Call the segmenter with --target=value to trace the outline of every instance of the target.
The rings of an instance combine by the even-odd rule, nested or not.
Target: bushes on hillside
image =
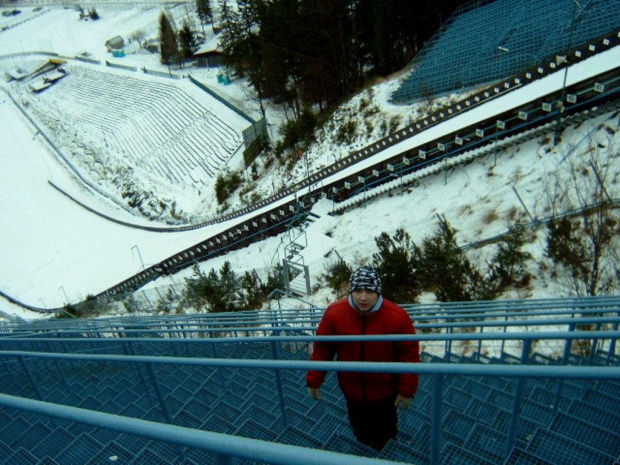
[[[223,204],[237,188],[238,188],[242,181],[241,177],[238,173],[234,172],[228,172],[223,174],[218,174],[216,181],[215,188],[216,198],[219,205]]]
[[[329,288],[338,296],[343,296],[347,294],[349,285],[349,281],[352,270],[351,266],[339,257],[336,261],[327,264],[323,273],[321,276]]]
[[[226,261],[218,272],[214,268],[206,275],[198,266],[194,266],[194,274],[190,277],[185,279],[186,284],[180,308],[192,307],[198,310],[202,309],[215,312],[231,312],[252,309],[258,309],[266,299],[274,284],[274,277],[278,274],[277,270],[270,274],[267,283],[263,283],[255,272],[247,272],[240,277],[232,268],[230,262]]]
[[[377,250],[372,256],[372,263],[382,278],[384,296],[391,300],[402,303],[414,303],[421,292],[434,292],[438,301],[465,301],[494,299],[510,285],[518,285],[527,281],[526,263],[531,258],[530,254],[520,249],[527,243],[527,235],[524,226],[518,222],[510,228],[509,233],[497,244],[497,251],[489,267],[485,269],[478,268],[468,257],[465,251],[457,245],[456,232],[445,218],[441,218],[434,232],[417,245],[406,231],[399,228],[392,237],[385,231],[375,238]],[[343,286],[347,284],[352,268],[343,260],[328,265],[323,277],[328,286],[338,295],[343,295]]]
[[[414,266],[413,245],[409,234],[402,229],[398,229],[393,238],[384,232],[374,239],[379,251],[372,255],[374,267],[382,278],[383,293],[391,300],[399,302],[414,302],[420,291],[419,279]]]

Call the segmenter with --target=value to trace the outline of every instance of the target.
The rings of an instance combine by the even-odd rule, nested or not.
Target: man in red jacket
[[[365,373],[361,372],[338,372],[339,385],[346,399],[350,424],[358,441],[380,451],[389,440],[397,436],[397,406],[404,410],[409,407],[418,385],[418,374]],[[404,309],[381,296],[381,281],[376,271],[365,265],[353,273],[350,280],[350,292],[348,297],[332,303],[326,310],[317,330],[318,336],[346,335],[415,334],[413,323]],[[315,361],[332,361],[336,355],[338,361],[398,362],[419,362],[419,341],[363,341],[334,343],[321,341],[315,343],[311,359]],[[315,400],[320,398],[321,387],[327,372],[312,370],[306,376],[309,393]]]

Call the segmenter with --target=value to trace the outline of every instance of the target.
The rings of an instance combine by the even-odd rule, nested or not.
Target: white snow
[[[23,91],[2,79],[0,89],[0,290],[27,304],[49,308],[82,301],[88,294],[97,294],[140,271],[230,226],[233,221],[188,232],[166,233],[149,232],[120,225],[89,212],[53,187],[50,181],[91,208],[123,221],[136,224],[154,224],[119,207],[116,203],[85,187],[54,153],[7,96],[7,92],[24,98]],[[562,143],[554,147],[550,139],[530,141],[449,170],[420,179],[416,187],[404,187],[340,215],[329,215],[335,207],[327,200],[319,202],[312,211],[320,217],[308,229],[308,246],[303,253],[314,283],[337,253],[351,264],[368,263],[375,248],[374,238],[384,231],[391,234],[401,227],[418,243],[436,226],[437,215],[444,215],[457,230],[461,245],[495,235],[505,230],[514,211],[524,212],[513,188],[517,190],[532,215],[545,216],[543,201],[545,173],[554,171],[568,152],[577,153],[589,151],[588,136],[610,138],[600,124],[613,128],[618,139],[618,119],[604,115],[566,131]],[[159,8],[122,10],[98,8],[100,21],[80,21],[75,10],[47,8],[37,12],[22,7],[21,23],[0,33],[0,68],[5,70],[46,57],[5,57],[10,54],[32,51],[50,51],[70,58],[86,52],[92,59],[111,60],[104,43],[118,34],[126,40],[139,29],[149,37],[156,36]],[[532,99],[561,82],[564,73],[556,73],[455,118],[379,154],[386,157],[418,141],[485,117],[500,108],[512,107],[525,99]],[[254,269],[263,274],[272,268],[283,238],[278,236],[203,263],[203,269],[219,268],[228,260],[239,274]],[[399,83],[397,78],[383,82],[353,99],[336,117],[353,117],[362,99],[368,99],[380,108],[383,118],[400,117],[400,128],[422,112],[421,106],[397,107],[388,104],[389,92]],[[311,173],[372,141],[359,139],[350,146],[334,146],[333,135],[324,130],[316,144],[306,153]],[[191,213],[208,217],[216,214],[211,183],[197,197],[195,189],[172,188],[167,192]],[[258,114],[242,81],[226,87],[216,82],[217,70],[190,69],[192,75],[245,108],[252,115]],[[303,158],[289,175],[279,166],[261,169],[256,191],[266,197],[288,181],[303,179],[307,169]],[[620,63],[620,47],[615,48],[569,70],[568,82]],[[163,70],[156,55],[129,52],[125,58],[112,59],[126,65]],[[104,147],[105,139],[94,125],[83,124],[77,136],[96,149]],[[549,285],[541,276],[527,293],[537,297],[558,297],[567,291]],[[0,312],[28,318],[40,317],[0,298]],[[178,284],[191,270],[155,282],[147,287]],[[325,289],[312,297],[320,306],[335,297]],[[283,112],[270,108],[268,118],[272,133]],[[172,10],[178,22],[187,13],[185,7]],[[154,79],[142,74],[125,72],[129,76],[147,81]],[[540,239],[530,250],[540,256],[542,247]],[[123,73],[98,65],[98,71],[113,74]],[[0,28],[17,19],[0,17]]]

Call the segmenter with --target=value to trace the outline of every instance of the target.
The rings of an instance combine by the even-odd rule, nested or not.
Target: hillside
[[[143,232],[102,220],[49,187],[50,180],[96,210],[136,223],[145,222],[82,188],[33,133],[2,93],[1,115],[4,140],[12,141],[6,151],[10,156],[0,194],[3,200],[0,233],[8,239],[0,247],[0,260],[11,265],[2,269],[0,290],[33,306],[52,307],[83,300],[87,295],[97,293],[142,269],[200,240],[217,229],[213,227],[191,232],[168,234]],[[384,231],[391,234],[403,227],[417,243],[432,232],[441,214],[458,230],[458,243],[464,245],[502,233],[516,216],[541,218],[547,216],[546,190],[553,176],[571,157],[575,159],[595,151],[618,154],[618,116],[614,112],[565,130],[560,144],[554,147],[552,137],[540,137],[397,188],[359,207],[338,215],[329,215],[335,206],[324,200],[312,211],[319,217],[308,229],[308,246],[303,253],[315,285],[328,264],[338,256],[353,264],[367,263],[375,249],[374,238]],[[316,141],[289,171],[287,161],[265,157],[258,161],[255,173],[244,173],[248,182],[228,203],[232,211],[253,196],[262,198],[385,135],[387,131],[407,125],[442,100],[399,108],[388,103],[390,92],[398,86],[399,75],[368,88],[337,110],[316,137]],[[100,9],[101,20],[96,24],[97,34],[86,24],[76,23],[74,10],[52,10],[3,33],[0,55],[44,46],[65,55],[87,52],[94,58],[110,59],[102,44],[123,25],[129,33],[139,27],[152,27],[156,9],[133,13]],[[238,273],[255,270],[263,277],[273,268],[283,238],[275,237],[201,264],[203,270],[218,269],[229,260]],[[535,241],[527,248],[536,257],[529,269],[535,278],[528,288],[514,290],[511,294],[522,298],[569,295],[571,290],[553,281],[543,258],[544,234],[538,230]],[[244,101],[249,112],[255,111],[247,94],[247,83],[235,80],[230,86],[218,85],[215,70],[191,69],[192,73],[238,103]],[[154,282],[145,291],[156,300],[171,284],[179,288],[190,271]],[[161,69],[157,56],[138,51],[123,58],[123,64]],[[278,108],[269,108],[270,135],[276,140],[283,113]],[[335,297],[324,288],[310,298],[321,305]],[[492,252],[492,247],[470,252],[483,266]],[[32,316],[16,307],[0,301],[0,310]],[[183,192],[166,192],[182,206],[188,202]],[[340,129],[354,120],[356,129],[344,139]],[[94,133],[79,136],[101,143],[101,138]],[[198,211],[197,216],[213,214],[213,201],[209,210]],[[212,186],[204,185],[200,195],[207,195]],[[450,95],[446,100],[463,97]]]

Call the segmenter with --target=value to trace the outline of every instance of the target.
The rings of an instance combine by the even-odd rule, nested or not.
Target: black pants
[[[380,451],[387,443],[389,439],[396,438],[397,434],[397,413],[394,404],[395,398],[389,398],[384,400],[369,402],[359,402],[346,397],[349,420],[355,436],[358,441],[375,449]]]

